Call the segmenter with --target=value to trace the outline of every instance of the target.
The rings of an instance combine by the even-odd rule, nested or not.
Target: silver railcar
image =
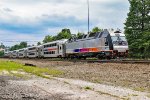
[[[51,42],[44,44],[41,46],[40,45],[40,50],[38,51],[41,51],[40,56],[44,57],[44,58],[59,57],[65,57],[65,48],[64,43],[68,40],[66,39],[62,39],[64,40],[60,40]]]
[[[27,56],[27,49],[25,48],[23,49],[18,50],[18,57],[21,58],[26,58]]]
[[[27,50],[27,57],[30,58],[34,58],[38,57],[38,47],[36,46],[31,46],[33,47],[28,47]]]
[[[96,33],[91,33],[87,35],[84,35],[78,38],[75,38],[69,39],[69,41],[65,44],[66,48],[66,57],[73,58],[81,58],[92,57],[96,57],[100,59],[103,58],[113,58],[117,56],[126,56],[128,52],[128,47],[127,42],[125,38],[125,35],[119,31],[112,31],[104,30],[104,31]]]

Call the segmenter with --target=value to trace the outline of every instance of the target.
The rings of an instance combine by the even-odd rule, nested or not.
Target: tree
[[[53,42],[51,41],[53,41],[53,37],[49,35],[45,36],[45,37],[43,41],[43,43]]]
[[[128,17],[125,24],[125,32],[129,45],[130,52],[131,56],[141,57],[144,56],[145,48],[146,48],[144,44],[148,41],[144,39],[145,35],[149,33],[150,31],[150,14],[149,16],[150,8],[150,1],[148,0],[129,0],[130,6],[130,12],[128,13]]]
[[[3,57],[4,55],[4,51],[0,51],[0,57]]]
[[[19,44],[17,44],[11,47],[10,49],[11,51],[20,49],[28,47],[27,46],[27,42],[22,42]]]
[[[4,48],[3,49],[6,47],[2,44],[4,43],[1,43],[0,48]]]
[[[26,48],[27,46],[27,42],[22,42],[19,44],[19,48]]]
[[[62,29],[62,31],[58,33],[57,37],[56,35],[57,40],[63,39],[67,39],[71,38],[71,33],[70,29]]]
[[[77,35],[77,37],[79,37],[83,35],[84,35],[84,33],[78,32]]]
[[[92,29],[92,33],[99,32],[103,31],[100,29],[101,28],[95,27]]]
[[[41,45],[41,42],[38,42],[37,45]]]

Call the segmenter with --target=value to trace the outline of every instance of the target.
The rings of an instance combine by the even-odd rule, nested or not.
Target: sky
[[[0,43],[2,42],[3,44],[7,46],[11,46],[20,42],[21,41],[28,41],[28,44],[36,44],[37,41],[42,41],[46,35],[57,35],[57,33],[61,31],[61,29],[65,28],[69,28],[71,30],[72,34],[76,34],[78,32],[82,32],[87,33],[87,4],[87,0],[0,0]],[[89,0],[90,4],[90,30],[92,30],[92,28],[96,26],[103,29],[108,29],[112,28],[116,29],[118,28],[122,30],[124,29],[124,24],[127,17],[127,13],[129,12],[129,5],[128,0]]]

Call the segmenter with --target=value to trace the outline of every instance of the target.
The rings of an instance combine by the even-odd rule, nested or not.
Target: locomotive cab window
[[[117,46],[118,45],[122,45],[126,46],[127,45],[127,41],[125,37],[126,36],[113,36],[112,38],[113,44]]]
[[[109,43],[108,42],[107,36],[105,39],[105,46],[108,46]]]
[[[86,35],[84,35],[83,38],[84,39],[88,36]]]

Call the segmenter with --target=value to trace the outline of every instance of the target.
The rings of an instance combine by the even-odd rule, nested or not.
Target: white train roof
[[[32,48],[37,48],[39,46],[30,46],[32,47],[27,47],[27,49]]]
[[[42,45],[46,45],[56,43],[64,43],[68,41],[68,39],[63,39],[61,40],[60,40],[49,42]]]

